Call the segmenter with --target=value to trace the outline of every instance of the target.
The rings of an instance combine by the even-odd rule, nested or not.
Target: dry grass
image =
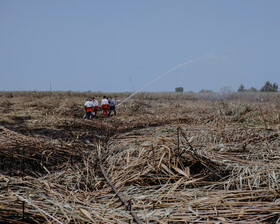
[[[280,211],[280,123],[279,94],[234,94],[224,97],[213,94],[208,95],[202,94],[141,93],[131,100],[117,108],[117,116],[109,119],[82,120],[84,99],[93,95],[100,99],[103,93],[46,93],[32,92],[16,93],[12,92],[0,94],[0,169],[0,219],[7,223],[131,223],[130,206],[144,223],[280,223]],[[100,169],[102,163],[109,179],[128,202],[129,208],[123,205],[105,179]],[[129,93],[117,94],[119,102],[127,97]]]

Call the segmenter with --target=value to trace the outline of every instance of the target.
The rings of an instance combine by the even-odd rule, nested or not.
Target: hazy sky
[[[137,90],[141,88],[151,81],[179,64],[208,55],[216,56],[203,58],[193,63],[188,63],[169,73],[143,91],[174,91],[175,87],[182,86],[185,91],[198,91],[202,89],[209,89],[217,91],[225,86],[231,86],[235,91],[242,82],[247,89],[253,86],[260,89],[267,80],[280,84],[280,0],[140,0],[95,0],[50,0],[46,1],[30,0],[0,0],[0,90],[50,90],[50,79],[54,90],[122,92]]]

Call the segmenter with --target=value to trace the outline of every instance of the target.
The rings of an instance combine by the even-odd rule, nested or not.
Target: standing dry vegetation
[[[97,120],[82,120],[84,99],[92,96],[85,93],[59,92],[54,93],[40,92],[12,92],[0,94],[0,223],[130,223],[134,221],[147,223],[280,223],[280,93],[237,93],[222,97],[215,94],[165,93],[141,93],[117,108],[117,116],[109,119],[101,119],[101,111]],[[117,94],[120,103],[128,94]],[[93,95],[100,101],[102,94]]]

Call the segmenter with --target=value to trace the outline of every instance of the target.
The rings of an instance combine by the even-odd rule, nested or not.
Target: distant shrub
[[[251,92],[257,92],[258,90],[256,88],[252,87],[246,91]]]
[[[238,89],[237,91],[240,92],[257,92],[258,90],[254,87],[249,88],[251,89],[246,89],[244,85],[242,84],[241,84]]]
[[[237,91],[240,92],[244,92],[245,90],[245,86],[242,84],[241,84],[238,89]]]
[[[268,81],[267,81],[263,87],[262,87],[260,91],[263,92],[277,92],[278,90],[278,84],[276,83],[273,84]]]
[[[183,87],[177,87],[176,89],[175,87],[175,92],[183,92],[184,88],[183,90]]]
[[[198,92],[201,93],[213,93],[213,91],[212,90],[202,89]]]

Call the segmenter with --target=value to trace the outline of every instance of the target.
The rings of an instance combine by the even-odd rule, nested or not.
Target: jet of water
[[[190,65],[191,64],[196,63],[204,59],[209,59],[216,58],[216,56],[212,55],[206,55],[204,56],[200,56],[202,57],[192,59],[181,64],[177,65],[166,72],[160,75],[154,79],[152,80],[148,83],[133,93],[128,97],[118,104],[117,106],[119,106],[131,98],[135,95],[139,93],[141,91],[145,89],[154,83],[158,81],[162,78],[166,76],[172,72],[184,66]]]

